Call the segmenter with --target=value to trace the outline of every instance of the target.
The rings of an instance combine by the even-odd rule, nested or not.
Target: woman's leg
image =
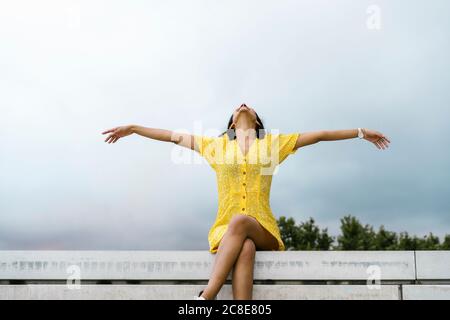
[[[275,250],[278,246],[278,242],[267,230],[263,228],[257,220],[253,217],[241,214],[235,214],[232,218],[224,235],[219,245],[214,264],[212,273],[207,286],[201,295],[206,299],[213,299],[221,289],[231,269],[235,263],[242,248],[244,241],[247,237],[254,241],[256,248],[263,250]]]
[[[233,296],[234,300],[252,300],[253,282],[253,276],[256,247],[254,241],[249,238],[244,240],[242,248],[235,264],[233,268],[232,275],[232,284]]]

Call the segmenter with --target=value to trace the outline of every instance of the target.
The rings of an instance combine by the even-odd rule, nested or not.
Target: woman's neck
[[[244,139],[248,139],[252,140],[256,138],[256,130],[253,128],[248,128],[246,129],[238,127],[236,129],[236,138],[240,139],[238,140]]]

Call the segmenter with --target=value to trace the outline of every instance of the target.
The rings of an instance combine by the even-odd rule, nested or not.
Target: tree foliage
[[[285,217],[280,217],[278,222],[284,243],[287,249],[289,246],[293,250],[329,250],[330,246],[333,242],[333,238],[328,235],[327,229],[320,230],[315,224],[314,218],[310,218],[308,221],[304,222],[297,226],[293,218],[286,219]]]
[[[296,223],[292,217],[287,218],[282,216],[277,220],[280,230],[281,236],[287,250],[450,250],[450,234],[446,235],[442,243],[439,238],[431,232],[423,237],[411,236],[406,232],[398,233],[386,230],[382,224],[376,232],[373,227],[368,224],[364,225],[354,216],[348,215],[341,219],[340,234],[335,237],[329,235],[327,228],[321,229],[316,224],[313,218],[309,218],[306,222]]]

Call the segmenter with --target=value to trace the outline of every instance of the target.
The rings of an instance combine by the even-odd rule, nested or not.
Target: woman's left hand
[[[364,134],[364,139],[371,142],[379,149],[383,149],[388,148],[388,144],[390,143],[390,140],[385,136],[381,133],[377,131],[368,129],[362,129]]]

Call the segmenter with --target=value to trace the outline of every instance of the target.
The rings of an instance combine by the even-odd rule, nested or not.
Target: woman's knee
[[[250,220],[251,218],[245,215],[241,214],[237,214],[232,217],[230,222],[229,223],[228,229],[230,233],[239,234],[247,234],[251,221]]]
[[[256,246],[253,240],[249,238],[246,238],[244,241],[239,257],[241,259],[245,259],[250,260],[254,259],[256,251]]]

